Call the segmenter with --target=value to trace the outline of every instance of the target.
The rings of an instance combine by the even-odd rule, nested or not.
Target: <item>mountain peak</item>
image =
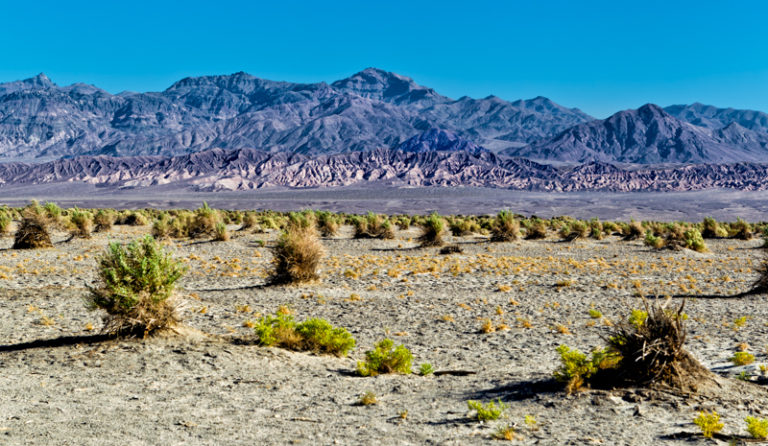
[[[56,85],[42,72],[37,75],[31,78],[23,80],[23,82],[36,87],[43,88],[50,88]]]
[[[414,153],[437,151],[462,151],[475,152],[486,151],[486,149],[477,145],[472,142],[461,137],[455,133],[450,131],[438,128],[430,128],[430,129],[403,142],[403,143],[396,148],[405,152]]]
[[[411,78],[377,68],[369,67],[345,79],[338,80],[330,85],[334,88],[344,92],[356,94],[363,97],[401,105],[408,105],[427,106],[448,101],[448,99],[438,94],[432,89],[417,84]]]

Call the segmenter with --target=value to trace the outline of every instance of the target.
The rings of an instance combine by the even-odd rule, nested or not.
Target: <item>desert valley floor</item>
[[[717,410],[726,426],[722,434],[740,441],[747,438],[743,420],[747,415],[768,417],[768,396],[758,364],[767,363],[768,308],[762,295],[745,298],[703,297],[686,299],[688,349],[706,366],[719,374],[721,389],[687,397],[648,389],[585,390],[568,396],[551,378],[560,361],[555,350],[561,344],[587,351],[602,345],[611,321],[626,316],[628,309],[643,307],[639,295],[695,294],[725,296],[748,289],[762,260],[761,240],[706,240],[710,252],[651,250],[640,241],[626,242],[617,237],[564,243],[556,239],[491,243],[483,236],[448,238],[462,247],[463,253],[440,256],[438,248],[417,248],[418,228],[397,232],[395,240],[354,240],[348,226],[338,236],[321,240],[327,251],[320,282],[299,286],[264,286],[276,233],[233,232],[228,242],[176,240],[165,243],[191,268],[177,288],[185,303],[183,327],[176,332],[145,339],[100,340],[101,313],[86,310],[83,299],[96,276],[96,258],[110,241],[128,241],[150,232],[150,226],[115,226],[111,232],[66,242],[66,233],[55,234],[53,249],[11,251],[12,237],[0,238],[0,416],[0,444],[94,445],[353,444],[493,444],[491,436],[501,424],[517,425],[518,438],[513,444],[729,444],[726,439],[704,440],[692,421],[699,410]],[[349,330],[358,342],[348,357],[319,356],[254,345],[250,322],[283,306],[299,320],[317,316]],[[354,375],[356,362],[384,336],[406,345],[414,355],[414,369],[428,361],[438,373],[434,375],[383,375],[365,378]],[[505,419],[481,423],[471,418],[466,400],[493,400],[509,403]],[[741,342],[758,358],[752,366],[735,367],[728,361]],[[378,404],[358,404],[363,393],[374,392]],[[526,414],[536,419],[534,428],[523,423]],[[485,334],[481,328],[489,319],[494,330]],[[735,379],[742,371],[753,383]],[[597,309],[603,317],[591,317],[589,309]]]

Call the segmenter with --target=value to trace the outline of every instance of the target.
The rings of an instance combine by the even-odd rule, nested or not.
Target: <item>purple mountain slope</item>
[[[304,187],[364,185],[368,184],[402,186],[467,186],[549,191],[680,191],[716,188],[733,188],[747,190],[768,190],[768,164],[744,163],[721,165],[691,165],[673,168],[648,167],[628,169],[605,163],[595,162],[572,167],[558,168],[524,159],[502,158],[490,152],[451,151],[410,153],[397,150],[379,150],[320,156],[312,158],[298,154],[272,153],[246,149],[230,151],[216,149],[175,157],[130,157],[88,156],[34,164],[24,163],[0,163],[0,192],[4,187],[40,184],[90,183],[105,189],[142,188],[164,187],[202,191],[248,190],[273,186]]]
[[[757,135],[743,129],[732,127],[715,131],[709,128],[697,126],[677,119],[656,105],[648,104],[638,109],[619,112],[604,120],[599,120],[577,125],[552,138],[540,141],[519,149],[510,149],[503,153],[508,155],[527,157],[534,159],[579,162],[597,161],[650,164],[657,163],[728,163],[746,161],[759,162],[768,161],[768,148]]]

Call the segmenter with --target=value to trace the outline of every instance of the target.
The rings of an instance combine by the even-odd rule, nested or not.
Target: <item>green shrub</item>
[[[383,339],[374,345],[374,350],[370,350],[365,353],[366,360],[357,362],[357,371],[360,376],[374,376],[384,373],[392,373],[407,374],[411,373],[412,354],[405,346],[401,345],[395,347],[394,342],[390,339]]]
[[[316,211],[316,217],[318,229],[323,237],[331,237],[337,235],[340,227],[339,219],[337,215],[327,211]]]
[[[297,351],[310,351],[322,354],[330,354],[338,356],[345,356],[355,345],[355,341],[345,328],[335,328],[326,320],[313,318],[297,324],[290,315],[280,314],[273,316],[265,316],[254,326],[260,345],[271,346],[277,346]]]
[[[753,230],[752,225],[738,217],[736,222],[731,224],[730,229],[730,234],[732,238],[744,240],[751,240],[753,236]]]
[[[601,369],[610,368],[615,364],[615,356],[603,350],[595,350],[590,357],[578,350],[572,349],[564,345],[560,345],[556,350],[560,356],[561,366],[553,374],[555,379],[566,384],[566,389],[569,394],[580,389],[582,385]]]
[[[747,425],[747,430],[751,437],[755,439],[761,440],[765,440],[768,436],[768,420],[749,416],[744,419]]]
[[[530,220],[526,226],[526,234],[525,238],[529,240],[542,239],[547,238],[547,229],[548,231],[547,223],[543,220],[539,218],[534,218]]]
[[[625,240],[637,240],[643,237],[646,232],[641,222],[631,220],[629,224],[622,228],[623,236]]]
[[[637,309],[633,309],[628,319],[628,321],[630,324],[638,329],[641,328],[648,318],[648,312],[643,310]]]
[[[504,242],[517,240],[520,236],[520,224],[515,218],[514,214],[510,211],[502,210],[497,215],[491,227],[491,242]]]
[[[442,246],[444,243],[442,237],[445,231],[445,221],[437,213],[433,213],[421,224],[422,232],[418,239],[422,247]]]
[[[90,212],[83,211],[75,207],[69,211],[70,229],[70,233],[73,237],[77,237],[87,239],[91,237],[91,229],[92,217]]]
[[[665,246],[665,242],[663,238],[655,236],[652,231],[648,230],[646,234],[644,241],[644,245],[652,247],[656,249],[660,249]]]
[[[218,241],[228,241],[230,237],[225,222],[220,222],[216,224],[214,231],[213,240]]]
[[[693,228],[688,230],[684,232],[683,237],[685,247],[692,250],[699,252],[707,252],[708,250],[701,234],[698,229]]]
[[[496,420],[510,407],[499,399],[495,402],[490,400],[487,404],[483,404],[482,402],[473,400],[467,401],[468,408],[475,411],[477,420],[480,421]]]
[[[422,376],[427,376],[433,374],[434,372],[433,366],[429,363],[422,363],[420,366],[419,370],[419,374]]]
[[[713,438],[714,434],[719,432],[724,428],[724,424],[720,422],[720,416],[714,411],[708,414],[702,410],[694,420],[694,424],[698,426],[705,438]]]
[[[355,230],[354,234],[354,238],[365,238],[388,239],[394,239],[394,232],[391,224],[389,220],[379,215],[369,212],[365,217],[355,216],[352,221]]]
[[[729,359],[734,365],[741,366],[751,364],[755,361],[755,356],[748,352],[741,351],[739,352],[735,352],[733,356]]]
[[[150,236],[130,242],[126,247],[116,242],[110,243],[107,251],[98,258],[98,276],[100,283],[97,288],[93,288],[87,301],[90,309],[101,309],[107,312],[105,330],[118,334],[132,334],[145,336],[155,330],[171,327],[180,321],[173,295],[175,284],[186,271],[186,267],[167,252]]]
[[[728,237],[728,231],[717,222],[714,218],[710,217],[705,217],[701,225],[701,234],[704,239],[710,239]]]
[[[221,221],[221,217],[219,212],[209,207],[205,201],[202,207],[197,209],[194,214],[194,218],[191,220],[189,228],[187,232],[191,238],[210,237],[215,237],[217,226]]]
[[[258,229],[259,225],[259,217],[253,212],[247,212],[242,218],[242,224],[238,231],[244,231],[252,229],[254,230]]]
[[[0,235],[4,235],[8,233],[10,229],[10,225],[12,221],[12,217],[11,213],[4,206],[0,211]]]

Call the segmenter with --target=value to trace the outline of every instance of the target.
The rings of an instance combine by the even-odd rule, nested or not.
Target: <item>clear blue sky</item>
[[[263,78],[304,82],[337,80],[371,65],[405,75],[450,97],[496,95],[509,100],[541,95],[600,117],[649,102],[665,105],[695,102],[768,111],[768,2],[764,1],[522,1],[301,1],[285,0],[270,2],[229,0],[225,1],[44,1],[3,3],[0,9],[0,81],[23,79],[44,71],[59,86],[82,81],[111,91],[160,91],[182,77],[245,71]]]

